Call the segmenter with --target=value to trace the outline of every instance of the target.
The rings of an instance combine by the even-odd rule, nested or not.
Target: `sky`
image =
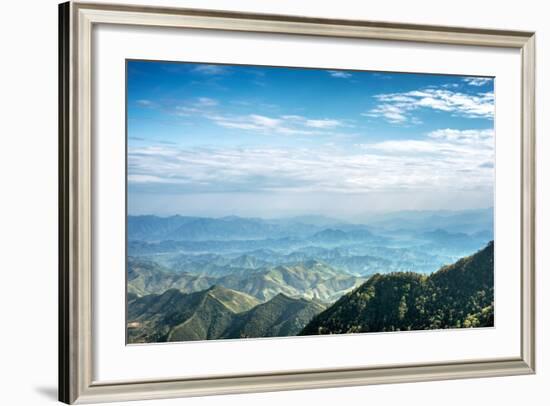
[[[132,214],[277,217],[320,215],[348,219],[370,212],[408,210],[457,210],[493,207],[494,169],[494,78],[445,75],[185,63],[179,62],[127,61],[128,213]]]

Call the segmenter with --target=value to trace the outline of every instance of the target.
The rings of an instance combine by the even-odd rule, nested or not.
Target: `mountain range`
[[[473,234],[493,229],[493,208],[460,211],[407,211],[379,214],[375,216],[366,216],[361,223],[353,223],[321,216],[306,216],[283,219],[267,219],[230,216],[216,218],[185,216],[176,215],[167,217],[149,215],[127,216],[127,237],[129,241],[146,241],[150,242],[169,241],[233,241],[292,238],[307,239],[312,242],[325,242],[347,240],[363,241],[368,240],[384,241],[383,233],[414,232],[420,233],[438,229],[453,233]]]
[[[233,216],[216,218],[185,216],[127,216],[127,264],[128,342],[132,343],[340,333],[482,326],[491,326],[493,315],[492,243],[487,245],[493,238],[493,209],[481,210],[404,212],[377,214],[355,223],[321,216],[306,216],[276,219],[248,218]]]
[[[153,241],[171,240],[180,241],[201,241],[210,240],[214,241],[243,240],[274,238],[279,238],[287,236],[304,236],[312,234],[319,230],[318,226],[301,222],[269,220],[231,216],[216,218],[181,216],[160,217],[151,215],[144,216],[128,216],[128,239],[132,240]]]
[[[169,271],[154,263],[135,261],[129,264],[128,323],[128,343],[134,343],[306,335],[393,331],[472,327],[489,327],[494,325],[494,282],[493,267],[494,243],[490,242],[485,248],[429,275],[410,272],[395,272],[387,274],[376,274],[346,293],[338,293],[336,302],[320,301],[332,297],[328,292],[347,287],[336,283],[346,276],[321,262],[311,261],[292,267],[271,267],[259,272],[250,269],[242,271],[243,278],[231,274],[229,278],[213,278]],[[197,288],[201,283],[213,285],[201,290],[186,292]]]
[[[365,279],[338,271],[319,261],[310,260],[289,266],[284,265],[256,268],[232,268],[231,272],[217,276],[171,271],[155,262],[134,258],[130,258],[128,262],[128,292],[138,296],[142,296],[150,294],[159,294],[169,289],[177,289],[184,293],[190,293],[217,285],[248,294],[262,301],[266,301],[281,293],[290,296],[316,300],[325,303],[330,303],[338,298],[348,291],[362,283]]]
[[[373,217],[363,224],[355,224],[319,216],[308,216],[286,219],[265,219],[236,217],[208,218],[184,216],[159,217],[155,216],[128,216],[128,257],[155,262],[173,272],[181,272],[204,277],[222,277],[237,273],[245,269],[258,270],[283,266],[290,266],[312,260],[319,261],[336,270],[358,277],[369,277],[375,273],[408,272],[431,273],[443,266],[475,251],[493,238],[492,223],[492,209],[455,212],[401,212]],[[197,288],[207,287],[201,281]]]

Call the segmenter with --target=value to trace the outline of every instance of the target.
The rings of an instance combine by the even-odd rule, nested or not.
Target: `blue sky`
[[[494,117],[494,84],[491,78],[419,74],[183,63],[128,61],[127,71],[128,151],[128,205],[130,214],[175,214],[217,216],[232,215],[274,217],[313,214],[350,218],[369,211],[478,208],[493,206]]]

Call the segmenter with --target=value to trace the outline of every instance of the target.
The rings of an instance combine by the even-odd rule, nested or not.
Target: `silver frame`
[[[533,374],[535,369],[535,34],[531,32],[507,31],[361,21],[324,19],[218,11],[70,2],[59,5],[59,236],[59,400],[69,404],[269,391],[467,378]],[[93,381],[92,316],[92,223],[91,72],[92,28],[97,24],[113,24],[272,33],[433,43],[515,48],[521,50],[521,146],[521,355],[517,358],[473,360],[449,363],[419,364],[297,371],[290,372],[280,371],[265,374],[220,376],[204,378],[116,382],[97,382]]]

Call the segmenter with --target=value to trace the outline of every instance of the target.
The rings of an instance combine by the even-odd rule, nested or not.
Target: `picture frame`
[[[67,2],[59,7],[59,400],[68,404],[194,396],[410,382],[452,379],[534,374],[535,368],[535,33],[514,31],[314,18],[190,9]],[[92,141],[94,76],[92,72],[93,28],[100,25],[192,28],[219,32],[264,33],[348,39],[359,39],[515,49],[521,52],[521,174],[521,264],[520,355],[516,357],[416,364],[372,365],[259,373],[186,378],[107,381],[94,380],[93,307],[93,270],[92,261],[94,220],[92,168],[95,162]]]

